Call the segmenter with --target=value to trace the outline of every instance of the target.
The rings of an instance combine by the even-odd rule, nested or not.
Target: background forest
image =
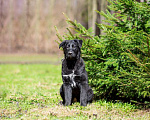
[[[103,16],[99,17],[101,16],[95,12],[95,10],[104,11],[106,10],[108,3],[106,0],[0,0],[0,52],[3,53],[54,53],[58,52],[57,45],[54,40],[57,40],[55,33],[56,34],[54,27],[56,25],[61,33],[65,32],[65,27],[66,29],[67,25],[65,22],[65,18],[62,13],[63,12],[67,14],[72,20],[76,20],[80,23],[86,28],[88,29],[88,28],[92,27],[96,35],[99,35],[101,32],[99,28],[95,26],[95,22],[101,23],[104,18]],[[143,2],[145,1],[143,0],[137,0]]]

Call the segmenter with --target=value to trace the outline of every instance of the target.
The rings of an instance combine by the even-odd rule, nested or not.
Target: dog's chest
[[[69,79],[71,87],[74,88],[78,85],[77,84],[75,81],[75,77],[78,75],[76,75],[74,70],[68,72],[69,74],[62,75],[64,76],[62,77],[67,77]]]

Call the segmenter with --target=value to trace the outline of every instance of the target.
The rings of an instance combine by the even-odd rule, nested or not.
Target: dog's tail
[[[87,101],[88,103],[92,103],[94,95],[93,92],[94,91],[90,88],[87,93]]]

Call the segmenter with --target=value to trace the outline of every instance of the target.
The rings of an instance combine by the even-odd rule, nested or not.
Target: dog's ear
[[[61,44],[60,42],[59,49],[62,48],[60,47],[64,48],[66,43],[66,40],[64,40]]]
[[[78,43],[80,49],[82,46],[82,42],[84,41],[75,39],[74,41]]]

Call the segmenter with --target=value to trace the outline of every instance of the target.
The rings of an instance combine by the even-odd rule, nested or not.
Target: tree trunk
[[[108,3],[107,0],[97,0],[97,10],[100,11],[104,11],[105,12],[107,8]],[[105,20],[105,17],[101,16],[98,14],[97,15],[97,23],[102,24],[106,23],[102,21]],[[99,35],[102,34],[100,35],[104,34],[102,29],[101,31],[97,26],[96,31],[96,35]]]
[[[13,25],[13,10],[14,12],[13,7],[13,0],[10,0],[9,5],[9,23],[8,28],[9,26],[8,31],[8,42],[9,40],[8,45],[8,50],[10,54],[12,51],[12,42],[14,39],[14,34],[13,36],[14,31],[13,28],[14,30]]]
[[[3,28],[3,0],[1,0],[0,3],[0,32]]]
[[[2,48],[2,42],[4,38],[3,32],[3,28],[4,24],[3,26],[4,22],[3,9],[3,0],[1,0],[0,3],[0,41],[1,45],[0,43],[0,48]]]
[[[95,34],[96,29],[95,31],[95,27],[96,17],[96,13],[97,5],[96,6],[97,2],[96,1],[98,0],[91,0],[93,1],[89,0],[88,1],[88,28],[92,27],[92,28]]]
[[[35,29],[35,37],[34,35],[35,43],[35,50],[37,54],[39,51],[39,44],[40,38],[41,36],[39,31],[40,29],[40,4],[41,6],[40,1],[42,0],[37,0],[36,3],[36,14],[35,19],[36,17],[36,21],[35,26],[36,24]]]
[[[103,0],[97,0],[97,10],[100,11],[101,11],[101,1]],[[96,23],[101,23],[100,15],[97,13]],[[96,35],[100,35],[101,33],[100,29],[98,29],[100,28],[96,26]]]
[[[53,29],[53,21],[52,17],[53,19],[53,14],[54,4],[55,0],[50,0],[50,4],[49,13],[49,18],[48,16],[49,20],[48,22],[49,22],[48,26],[49,25],[48,27],[49,29],[48,28],[49,32],[49,36],[51,36]],[[51,44],[49,43],[53,42],[49,39],[48,35],[44,35],[43,37],[45,37],[42,39],[45,39],[45,52],[48,53],[48,48],[52,47],[51,46]]]
[[[69,15],[72,15],[70,14],[71,12],[71,0],[67,0],[67,5],[66,9],[67,11],[66,12],[70,19],[70,17],[73,17]]]

